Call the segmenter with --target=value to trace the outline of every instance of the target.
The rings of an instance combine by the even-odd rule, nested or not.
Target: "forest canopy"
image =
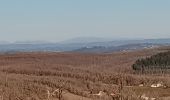
[[[145,58],[141,59],[138,59],[132,66],[133,70],[145,70],[150,69],[148,70],[152,69],[150,70],[155,69],[153,70],[158,69],[170,69],[170,51],[167,52],[159,53],[150,57]]]

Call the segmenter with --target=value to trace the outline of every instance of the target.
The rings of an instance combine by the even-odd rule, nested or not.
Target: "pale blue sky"
[[[0,41],[14,41],[35,40],[60,41],[76,37],[103,37],[108,38],[106,37],[113,38],[170,38],[170,0],[0,0]]]

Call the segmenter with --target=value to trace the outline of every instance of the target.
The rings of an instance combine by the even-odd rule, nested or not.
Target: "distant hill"
[[[14,42],[14,44],[49,44],[51,42],[45,41],[18,41]]]
[[[140,43],[138,44],[130,44],[118,46],[114,46],[108,47],[100,46],[88,47],[84,47],[73,51],[73,52],[88,53],[110,53],[116,51],[124,51],[137,50],[151,48],[161,46],[158,44],[144,43]]]
[[[62,44],[67,44],[80,43],[85,43],[83,44],[91,43],[102,42],[106,42],[114,40],[110,38],[106,38],[94,37],[76,37],[78,38],[74,38],[60,42]]]
[[[116,40],[100,38],[76,38],[78,39],[74,39],[63,42],[58,43],[54,43],[43,41],[25,41],[12,43],[2,42],[0,44],[0,52],[18,52],[23,51],[27,52],[38,51],[44,51],[63,52],[69,52],[67,51],[76,52],[84,52],[99,53],[108,52],[128,50],[136,50],[145,48],[149,48],[157,46],[163,46],[170,45],[170,39],[149,39],[141,40],[143,39],[135,40],[120,39]]]
[[[170,44],[170,38],[162,39],[119,39],[103,38],[88,37],[82,38],[84,37],[80,38],[82,37],[78,38],[74,38],[66,41],[60,42],[60,44],[64,44],[75,45],[80,45],[86,47],[101,46],[109,47],[110,46],[117,46],[131,44],[147,43],[158,44]]]

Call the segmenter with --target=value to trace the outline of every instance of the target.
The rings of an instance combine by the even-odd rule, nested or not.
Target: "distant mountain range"
[[[41,41],[34,41],[18,42],[12,43],[4,42],[0,43],[0,52],[27,52],[40,51],[44,51],[63,52],[80,52],[85,53],[83,52],[98,53],[108,52],[119,51],[134,50],[146,48],[150,48],[159,46],[170,45],[170,39],[139,39],[134,40],[130,39],[131,40],[126,39],[122,39],[116,40],[101,38],[77,38],[73,39],[65,41],[58,43],[53,43]]]
[[[68,44],[81,43],[89,43],[102,42],[112,41],[114,39],[109,38],[105,38],[95,37],[76,37],[78,38],[74,38],[60,42],[63,44],[64,42],[64,44]]]

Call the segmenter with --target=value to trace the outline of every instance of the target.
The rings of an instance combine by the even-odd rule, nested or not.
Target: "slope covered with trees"
[[[145,58],[141,59],[138,59],[132,66],[133,70],[142,70],[140,71],[149,70],[157,70],[157,69],[161,70],[165,70],[170,69],[170,51],[166,51],[168,52],[159,53],[150,57]]]

